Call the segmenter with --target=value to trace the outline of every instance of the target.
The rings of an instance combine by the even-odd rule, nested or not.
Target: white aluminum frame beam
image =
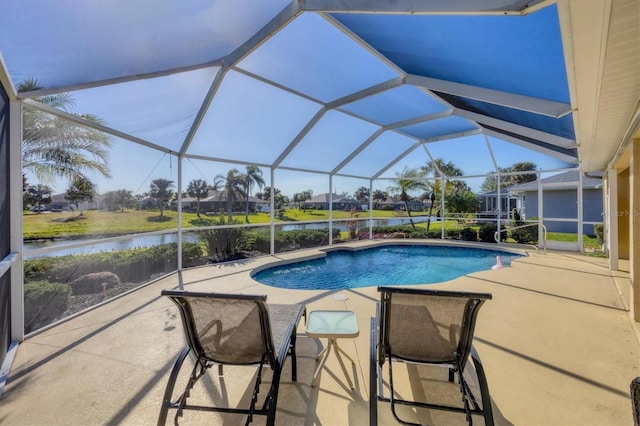
[[[378,178],[390,168],[405,157],[422,144],[422,142],[416,142],[415,144],[410,147],[390,162],[376,174],[372,176],[374,180]]]
[[[31,99],[26,99],[22,101],[23,104],[70,121],[84,127],[88,127],[112,135],[159,151],[177,156],[178,152],[158,145],[140,138],[131,135],[112,128],[102,124],[86,120],[77,115],[72,114]]]
[[[392,1],[384,0],[300,0],[300,6],[304,11],[339,13],[374,13],[397,14],[462,14],[485,15],[521,15],[529,13],[531,8],[548,3],[548,0],[484,0],[480,2],[476,0],[450,0],[446,1],[438,0],[396,0]]]
[[[62,86],[51,88],[45,88],[24,92],[17,93],[17,99],[25,99],[75,91],[124,83],[138,80],[149,79],[161,77],[208,68],[218,67],[223,66],[222,59],[216,60],[204,63],[145,73],[107,79],[70,85]]]
[[[384,130],[393,130],[413,125],[436,120],[448,117],[453,115],[453,110],[447,109],[440,112],[423,115],[408,119],[396,122],[383,126]]]
[[[385,131],[384,128],[379,128],[370,136],[348,156],[332,170],[330,174],[335,174],[345,166],[366,148]]]
[[[478,123],[479,126],[488,125],[511,133],[515,133],[520,135],[566,149],[577,148],[576,141],[552,134],[513,123],[465,110],[461,109],[456,109],[453,114],[472,121]]]
[[[223,67],[217,73],[213,81],[208,90],[206,95],[192,124],[187,135],[184,140],[180,149],[179,158],[183,158],[194,138],[215,96],[229,68]]]
[[[9,99],[9,101],[13,101],[17,100],[17,96],[16,89],[13,84],[10,77],[8,70],[5,63],[1,51],[0,53],[0,84],[5,90]]]
[[[571,164],[577,164],[578,158],[571,155],[562,153],[543,146],[537,145],[525,140],[488,129],[483,129],[483,133],[487,135],[522,147],[526,149],[538,152],[548,156],[550,156]]]
[[[10,180],[9,194],[10,236],[10,250],[13,255],[10,260],[11,264],[11,297],[10,301],[11,323],[11,340],[23,341],[24,337],[24,279],[23,256],[23,190],[22,167],[22,152],[21,148],[23,137],[23,106],[21,101],[9,101],[9,146],[10,162],[9,166]]]
[[[302,13],[297,1],[292,1],[272,19],[258,31],[248,40],[223,59],[224,63],[230,68],[234,67],[243,59],[278,32],[282,29],[290,22]]]
[[[560,118],[572,112],[572,108],[569,104],[552,101],[495,90],[433,78],[411,74],[407,74],[406,83],[412,85],[435,91],[510,108],[556,118]]]

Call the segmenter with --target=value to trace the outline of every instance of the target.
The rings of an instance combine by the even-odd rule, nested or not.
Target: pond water
[[[49,240],[25,242],[23,248],[25,258],[41,256],[59,256],[71,254],[86,254],[104,251],[122,250],[141,247],[146,247],[177,242],[177,234],[163,234],[142,236],[79,247],[70,247],[65,249],[65,246],[76,245],[80,240]],[[328,227],[328,222],[321,223],[276,225],[277,228],[285,231],[311,229],[324,229]],[[384,226],[409,225],[409,218],[394,218],[390,219],[373,219],[373,226]],[[199,236],[193,232],[184,232],[183,237],[183,242],[199,242]],[[333,224],[333,228],[338,228],[342,231],[347,231],[345,222],[338,222]],[[50,248],[60,248],[54,252],[39,253],[39,249]],[[360,229],[366,229],[369,225],[369,220],[360,221]],[[415,223],[425,222],[428,217],[421,216],[413,219]],[[435,223],[436,218],[432,218],[432,223]]]

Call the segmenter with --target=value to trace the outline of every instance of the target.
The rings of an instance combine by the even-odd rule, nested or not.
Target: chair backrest
[[[380,349],[379,363],[384,363],[385,352],[392,357],[414,362],[452,364],[459,363],[459,368],[463,370],[470,352],[478,310],[485,301],[492,298],[491,294],[418,289],[402,287],[379,287],[378,290],[381,294]]]
[[[243,365],[260,363],[265,355],[272,368],[275,364],[276,358],[265,295],[242,295],[188,292],[171,290],[163,290],[162,295],[167,296],[179,307],[188,343],[197,356],[217,363]]]

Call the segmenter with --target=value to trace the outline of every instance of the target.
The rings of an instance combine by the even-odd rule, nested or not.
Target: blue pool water
[[[343,289],[384,285],[401,285],[426,284],[447,281],[474,272],[491,269],[496,263],[496,256],[500,254],[501,262],[504,267],[510,266],[512,260],[522,256],[517,254],[486,249],[461,247],[405,245],[390,245],[354,251],[338,250],[329,252],[326,257],[273,267],[260,271],[253,275],[254,279],[264,284],[281,288],[322,290],[327,289]]]

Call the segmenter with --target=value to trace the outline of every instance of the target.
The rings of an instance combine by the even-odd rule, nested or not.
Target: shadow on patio
[[[19,347],[4,395],[0,400],[0,424],[155,424],[162,396],[172,364],[184,342],[180,318],[170,301],[160,297],[161,288],[177,288],[180,280],[187,290],[267,294],[270,303],[306,302],[308,311],[319,309],[347,309],[357,312],[361,336],[341,341],[340,346],[356,360],[355,367],[348,372],[354,377],[355,389],[351,391],[334,356],[330,356],[317,387],[311,387],[316,355],[327,340],[302,337],[298,339],[298,382],[291,382],[290,370],[286,367],[281,383],[276,424],[307,425],[368,424],[369,317],[373,316],[378,296],[375,287],[334,291],[286,290],[261,285],[248,277],[251,269],[275,260],[269,256],[248,263],[198,268],[171,275],[127,295],[27,339]],[[628,301],[624,289],[628,275],[618,272],[612,278],[604,260],[559,252],[544,255],[533,253],[504,269],[480,272],[432,287],[489,292],[494,296],[480,312],[474,343],[484,363],[494,406],[495,422],[502,425],[567,424],[619,425],[632,423],[628,383],[640,373],[640,347],[637,324],[632,323],[627,311]],[[225,368],[225,379],[213,375],[204,382],[206,390],[193,397],[220,398],[233,403],[250,399],[248,385],[255,370],[248,367]],[[424,370],[411,365],[397,373],[408,383],[395,385],[411,393],[428,393],[443,386],[438,370]],[[187,412],[180,422],[184,424],[244,424],[245,417]],[[419,418],[432,424],[465,424],[463,415],[424,411]],[[379,424],[395,424],[387,404],[379,403]],[[279,256],[278,259],[309,255],[308,251]],[[258,417],[255,424],[262,424],[264,419]]]

